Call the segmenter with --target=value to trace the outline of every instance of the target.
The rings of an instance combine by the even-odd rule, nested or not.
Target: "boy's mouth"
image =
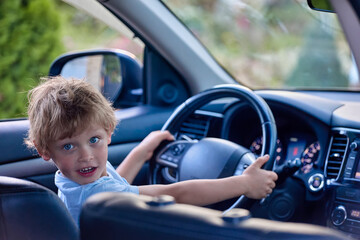
[[[96,169],[96,167],[89,167],[81,169],[80,168],[79,172],[81,175],[86,176],[91,175]]]

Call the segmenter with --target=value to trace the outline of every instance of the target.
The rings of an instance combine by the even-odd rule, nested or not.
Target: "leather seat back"
[[[238,239],[251,240],[255,239],[278,240],[298,239],[305,240],[343,240],[348,238],[344,235],[334,230],[323,227],[307,224],[279,222],[263,219],[252,218],[247,210],[241,209],[234,209],[230,211],[223,217],[222,212],[215,210],[183,204],[177,204],[173,202],[173,198],[169,196],[161,196],[157,198],[126,193],[100,193],[90,197],[83,206],[80,218],[80,223],[81,239],[85,239],[89,240],[96,239],[130,239],[134,240],[153,239],[192,240],[223,240]]]
[[[0,239],[32,239],[36,240],[49,239],[67,239],[65,240],[79,239],[79,231],[77,226],[63,203],[54,192],[42,186],[32,182],[15,178],[0,176]]]

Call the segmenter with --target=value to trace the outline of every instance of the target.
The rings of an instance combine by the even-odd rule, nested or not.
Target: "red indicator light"
[[[295,147],[293,151],[293,156],[297,156],[298,152],[298,147]]]

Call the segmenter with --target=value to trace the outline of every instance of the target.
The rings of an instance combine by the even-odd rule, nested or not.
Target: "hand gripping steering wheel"
[[[208,138],[206,137],[198,141],[176,140],[161,147],[150,162],[150,183],[155,184],[160,182],[161,169],[165,167],[170,167],[175,171],[176,181],[182,181],[192,179],[213,179],[232,176],[236,173],[241,174],[247,166],[251,164],[255,159],[254,155],[246,148],[230,141],[218,138]],[[188,99],[175,110],[164,125],[162,130],[167,130],[173,134],[178,132],[182,123],[196,110],[208,103],[216,99],[232,97],[237,98],[249,104],[256,112],[260,120],[262,129],[263,145],[261,155],[269,154],[270,158],[263,168],[268,170],[272,170],[274,163],[274,154],[276,146],[277,133],[276,126],[273,115],[268,105],[263,99],[248,88],[238,85],[227,84],[220,85],[200,93]],[[240,197],[236,204],[241,206],[246,200],[246,198],[242,201]]]

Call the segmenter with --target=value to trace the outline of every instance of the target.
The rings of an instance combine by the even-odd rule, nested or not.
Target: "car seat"
[[[0,176],[0,240],[31,239],[37,240],[48,239],[67,239],[65,240],[79,239],[79,231],[77,226],[64,204],[54,192],[38,184],[28,181],[10,177]]]
[[[192,240],[226,240],[235,239],[252,240],[256,239],[277,240],[304,240],[308,239],[327,240],[343,240],[348,238],[344,235],[334,230],[323,227],[308,224],[280,222],[256,218],[251,218],[249,211],[242,209],[233,209],[223,216],[221,211],[214,210],[206,208],[183,204],[175,204],[171,196],[161,196],[156,198],[128,193],[100,193],[92,196],[87,200],[82,209],[80,217],[80,233],[81,239],[91,240],[100,239],[106,240],[115,239],[130,239],[134,240],[153,239]]]

